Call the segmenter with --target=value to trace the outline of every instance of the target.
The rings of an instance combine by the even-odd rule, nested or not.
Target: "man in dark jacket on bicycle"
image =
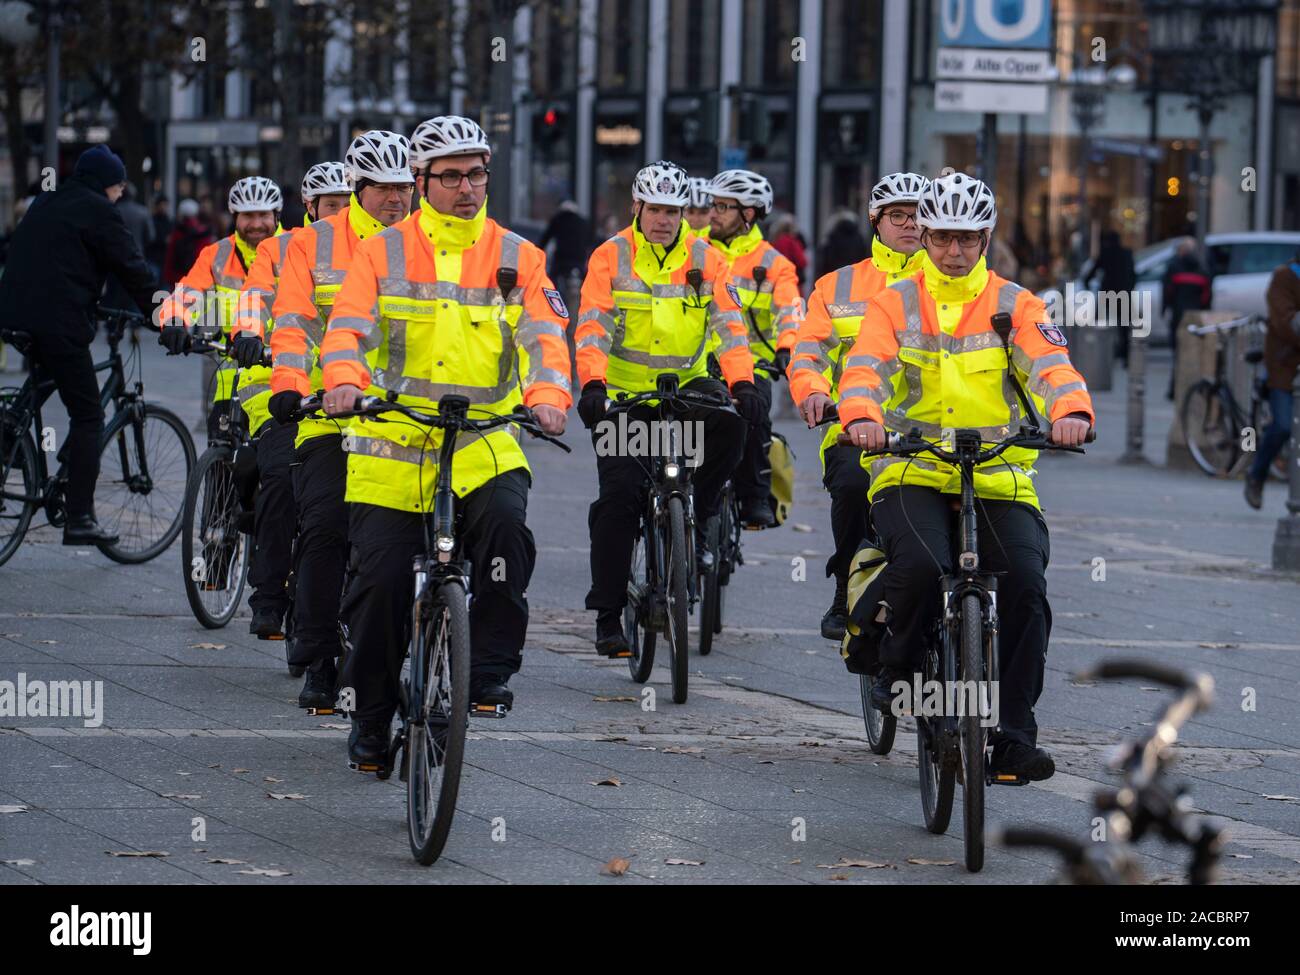
[[[32,365],[54,382],[71,421],[65,447],[68,476],[64,545],[112,543],[117,537],[98,526],[93,509],[104,417],[90,346],[95,334],[95,308],[110,272],[147,316],[152,313],[155,278],[115,204],[123,192],[127,176],[122,160],[103,144],[85,151],[78,160],[73,174],[57,190],[38,196],[13,234],[4,276],[0,281],[0,327],[30,333]]]

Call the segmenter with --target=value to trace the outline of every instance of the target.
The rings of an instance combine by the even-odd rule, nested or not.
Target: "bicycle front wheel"
[[[666,607],[668,639],[670,649],[672,696],[674,703],[681,704],[687,700],[688,688],[689,645],[688,626],[689,602],[687,573],[695,567],[688,565],[688,552],[686,541],[685,516],[682,499],[678,497],[670,497],[666,507],[666,522],[663,526],[667,541],[665,564],[666,568]]]
[[[4,564],[20,547],[39,502],[39,478],[35,445],[27,431],[19,428],[5,417],[0,417],[0,565]]]
[[[980,694],[987,688],[983,649],[983,623],[980,599],[973,594],[963,597],[961,621],[961,670],[964,687],[975,687],[975,701],[966,699],[966,712],[959,716],[959,742],[962,760],[965,864],[970,872],[982,870],[984,855],[986,729],[982,723]]]
[[[623,613],[623,628],[632,655],[627,660],[631,679],[643,685],[649,678],[653,666],[657,636],[652,609],[655,597],[656,576],[650,538],[643,529],[635,541],[628,585],[627,599]]]
[[[406,735],[408,836],[413,857],[422,865],[431,865],[441,855],[452,823],[460,782],[469,710],[470,644],[466,593],[458,583],[444,582],[431,593],[427,613],[416,630],[412,652]]]
[[[209,447],[197,462],[186,489],[182,530],[182,566],[186,595],[196,619],[207,629],[223,628],[234,616],[239,606],[247,574],[251,548],[249,538],[239,531],[240,498],[232,464],[232,451],[226,446]]]
[[[1240,453],[1240,431],[1236,430],[1233,415],[1217,385],[1210,380],[1201,379],[1187,391],[1180,412],[1180,419],[1190,454],[1198,467],[1211,476],[1227,476],[1234,466]]]
[[[864,724],[871,751],[879,755],[886,755],[892,750],[897,728],[897,718],[892,714],[883,714],[870,702],[870,690],[874,679],[867,675],[860,675],[860,697],[864,720]]]
[[[95,494],[100,523],[120,538],[113,544],[100,546],[100,551],[113,561],[134,565],[153,559],[170,547],[181,530],[186,486],[196,462],[195,446],[182,420],[169,410],[145,403],[141,415],[130,409],[119,412],[110,423],[101,446],[100,471]]]

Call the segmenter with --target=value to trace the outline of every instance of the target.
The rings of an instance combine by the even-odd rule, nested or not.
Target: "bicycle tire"
[[[238,531],[239,491],[231,466],[232,450],[227,446],[212,446],[201,455],[190,477],[186,492],[182,533],[182,567],[186,596],[195,617],[207,629],[218,629],[228,624],[238,610],[245,584],[250,556],[249,537]],[[220,586],[209,589],[206,584],[214,561]]]
[[[657,636],[649,611],[649,602],[653,597],[656,584],[656,574],[653,567],[654,554],[648,542],[648,536],[643,528],[635,541],[628,585],[628,594],[623,613],[624,633],[628,640],[631,655],[627,661],[631,679],[642,685],[648,680],[653,667]]]
[[[101,447],[100,473],[95,494],[101,525],[120,536],[118,542],[98,547],[105,556],[120,564],[140,564],[154,559],[172,545],[182,528],[185,491],[196,462],[194,443],[183,421],[168,409],[144,403],[144,418],[136,417],[131,409],[119,411],[107,427]],[[135,491],[126,486],[126,474],[132,449],[138,466],[142,454],[150,469],[150,485],[146,492]],[[169,464],[173,451],[163,441],[154,447],[149,447],[151,431],[169,431],[179,443],[179,455],[184,465],[184,471],[173,470]],[[139,511],[142,506],[149,506],[148,522],[150,529],[137,535],[134,545],[126,525],[140,525]],[[116,509],[104,500],[113,497],[109,485],[125,488],[125,501]],[[149,500],[155,498],[160,502],[161,510],[154,512]],[[136,517],[127,519],[127,510],[134,510]],[[120,481],[112,479],[115,472],[122,476]],[[126,465],[121,462],[124,455],[129,461]]]
[[[936,724],[933,719],[919,716],[915,718],[917,725],[918,747],[918,763],[923,815],[926,829],[933,834],[945,834],[950,822],[955,791],[956,767],[945,761],[941,750],[935,747],[928,736],[927,729]],[[927,653],[923,675],[925,681],[942,679],[942,674],[934,672],[943,668],[934,667],[934,653]]]
[[[1180,409],[1179,417],[1189,452],[1197,466],[1209,476],[1225,477],[1234,468],[1241,453],[1239,438],[1232,415],[1216,383],[1207,379],[1201,379],[1188,389]]]
[[[977,705],[974,714],[963,714],[958,718],[963,780],[963,825],[965,864],[968,871],[977,872],[983,868],[985,849],[984,843],[986,752],[987,734]],[[974,680],[977,692],[985,686],[984,632],[982,609],[978,595],[968,594],[963,598],[961,612],[961,679],[966,687]]]
[[[0,565],[6,563],[21,546],[39,503],[33,499],[40,493],[36,449],[29,432],[18,428],[8,417],[0,417]]]
[[[670,668],[673,703],[685,704],[688,694],[689,662],[689,635],[688,628],[689,602],[687,573],[694,568],[688,565],[688,550],[686,544],[685,514],[682,499],[678,497],[670,497],[667,503],[665,533],[668,544],[665,557],[666,575],[665,583],[667,628],[670,653]]]
[[[700,589],[701,593],[698,649],[701,656],[707,656],[712,648],[713,636],[721,631],[721,588],[720,579],[722,552],[720,541],[721,516],[711,519],[705,533],[707,543],[712,554],[712,563],[702,575]]]
[[[440,857],[453,821],[460,782],[469,713],[470,637],[466,592],[460,584],[450,581],[441,583],[430,593],[428,614],[417,629],[412,654],[412,674],[406,724],[407,833],[414,859],[427,867]]]
[[[865,728],[871,752],[878,755],[887,755],[892,750],[897,728],[897,719],[894,715],[881,713],[870,701],[870,689],[874,679],[867,675],[859,675],[860,685],[860,696]]]

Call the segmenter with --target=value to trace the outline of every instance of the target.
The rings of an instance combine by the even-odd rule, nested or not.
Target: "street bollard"
[[[1119,461],[1124,464],[1148,464],[1144,451],[1144,423],[1147,339],[1135,333],[1130,335],[1128,363],[1126,373],[1127,391],[1126,448]]]
[[[1300,409],[1293,406],[1292,417],[1288,485],[1288,497],[1286,503],[1288,514],[1278,521],[1273,545],[1272,560],[1274,569],[1285,571],[1300,571]],[[1300,404],[1300,369],[1293,380],[1293,404]]]

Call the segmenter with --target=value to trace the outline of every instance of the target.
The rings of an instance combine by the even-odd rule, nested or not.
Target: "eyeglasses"
[[[430,177],[437,177],[442,187],[449,189],[456,189],[460,186],[463,179],[468,179],[470,186],[475,187],[481,187],[487,184],[489,177],[490,169],[485,167],[479,167],[468,171],[462,171],[451,169],[429,173]]]
[[[959,246],[962,250],[970,250],[983,245],[984,239],[984,232],[958,232],[940,230],[928,231],[928,241],[939,248],[948,248],[955,239]]]
[[[720,213],[724,214],[730,211],[734,210],[738,211],[742,209],[741,205],[735,204],[723,203],[715,201],[710,204],[710,209],[715,210]]]
[[[916,210],[885,210],[885,216],[889,218],[889,222],[896,227],[906,227],[909,222],[915,227],[916,225]]]

